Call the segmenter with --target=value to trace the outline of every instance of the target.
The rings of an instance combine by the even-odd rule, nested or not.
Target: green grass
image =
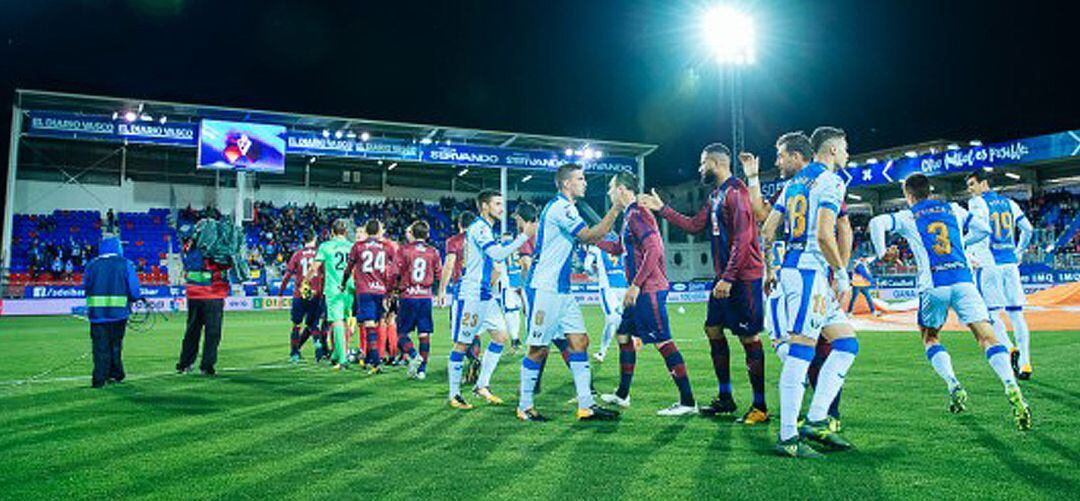
[[[569,374],[559,361],[550,366],[537,404],[554,421],[530,425],[514,420],[519,358],[505,356],[493,387],[510,405],[456,413],[445,406],[446,310],[441,311],[428,380],[408,382],[402,370],[371,378],[358,372],[335,373],[307,362],[295,367],[286,365],[288,322],[285,312],[228,313],[217,378],[171,375],[185,318],[178,314],[149,334],[129,332],[124,353],[130,381],[101,390],[89,389],[89,360],[84,359],[27,384],[13,384],[83,354],[89,347],[88,325],[74,318],[1,318],[0,343],[7,355],[0,369],[0,498],[317,498],[374,496],[390,498],[658,498],[685,497],[782,499],[831,498],[987,498],[1044,499],[1076,496],[1080,489],[1080,388],[1073,365],[1080,346],[1078,332],[1034,333],[1036,378],[1023,386],[1035,414],[1035,429],[1024,434],[1014,430],[1002,389],[968,334],[944,335],[960,377],[972,396],[968,415],[949,415],[944,385],[931,370],[914,333],[866,333],[844,392],[844,424],[859,449],[810,463],[771,456],[779,421],[753,428],[702,418],[659,418],[654,411],[675,401],[676,392],[655,349],[640,353],[632,407],[619,423],[579,424],[571,419]],[[700,329],[703,308],[694,304],[682,316],[672,311],[673,326],[700,401],[712,398],[716,383]],[[750,403],[740,348],[733,343],[733,378],[740,407]],[[615,387],[619,365],[614,360],[593,367],[598,389]],[[768,402],[776,411],[778,360],[768,354]],[[588,308],[589,332],[600,332],[599,310]]]

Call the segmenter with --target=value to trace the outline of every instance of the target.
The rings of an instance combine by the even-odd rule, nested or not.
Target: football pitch
[[[570,374],[557,356],[551,360],[536,405],[553,421],[525,424],[514,419],[520,356],[504,355],[492,388],[508,405],[455,412],[446,406],[447,313],[439,309],[427,381],[406,380],[404,367],[373,377],[359,371],[334,372],[314,363],[310,344],[300,365],[289,365],[287,312],[227,313],[217,377],[173,374],[185,319],[180,312],[148,333],[129,332],[124,346],[128,381],[99,390],[89,389],[89,358],[42,374],[89,351],[88,324],[73,317],[0,318],[0,342],[5,354],[0,371],[0,499],[82,498],[259,499],[290,498],[643,498],[798,499],[821,498],[966,498],[1061,499],[1080,494],[1080,387],[1072,360],[1080,351],[1080,331],[1033,333],[1035,378],[1021,384],[1034,412],[1034,430],[1016,432],[1002,388],[969,333],[945,333],[942,338],[971,397],[969,413],[949,415],[945,386],[929,366],[916,333],[860,332],[861,352],[847,378],[842,409],[846,434],[859,448],[815,461],[778,458],[771,453],[778,428],[777,357],[767,352],[767,399],[774,416],[770,424],[753,427],[700,417],[662,418],[654,413],[678,398],[659,353],[648,347],[639,353],[631,406],[617,423],[576,423],[572,418]],[[716,382],[701,328],[704,306],[690,304],[682,315],[672,306],[673,333],[684,355],[699,403],[706,404],[715,394]],[[733,383],[741,414],[751,400],[740,346],[731,338]],[[617,386],[619,349],[614,344],[607,363],[592,364],[596,388],[606,392]],[[598,308],[588,307],[585,315],[595,344],[602,322]]]

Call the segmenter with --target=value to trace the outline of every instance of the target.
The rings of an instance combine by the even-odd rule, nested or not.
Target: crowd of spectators
[[[244,231],[250,264],[253,269],[281,268],[296,249],[303,245],[302,235],[307,228],[316,230],[320,242],[329,238],[329,228],[335,219],[348,218],[358,227],[373,217],[382,220],[390,238],[402,242],[404,231],[412,221],[423,219],[431,225],[431,243],[443,252],[445,239],[457,232],[455,221],[462,211],[475,209],[471,200],[445,197],[432,204],[414,199],[391,199],[381,202],[368,201],[356,202],[344,207],[320,208],[312,204],[304,205],[256,202],[251,222],[244,223]],[[103,216],[97,212],[58,211],[53,215],[17,215],[17,227],[23,227],[16,235],[12,272],[27,282],[75,280],[80,275],[86,263],[97,254],[96,246],[102,230],[110,234],[129,221],[133,213],[121,213],[119,219],[111,209]],[[1080,212],[1080,198],[1067,192],[1050,192],[1019,203],[1042,234],[1052,238],[1064,231]],[[875,272],[888,274],[909,273],[914,265],[913,254],[902,238],[892,237],[889,243],[899,245],[899,262],[875,264]],[[853,257],[867,256],[873,254],[868,229],[869,215],[853,212],[851,218],[855,236]],[[176,212],[172,228],[195,223],[206,217],[221,218],[221,212],[212,207],[196,209],[189,206]],[[1075,238],[1067,248],[1067,253],[1080,255],[1080,238]],[[140,273],[160,270],[139,258]],[[66,218],[85,217],[84,213],[94,215],[81,224],[71,225]],[[511,213],[522,200],[510,200],[506,210]],[[684,201],[672,194],[672,201]],[[175,244],[170,246],[173,252],[179,250]],[[78,226],[86,226],[81,235]],[[542,199],[529,202],[543,204]]]

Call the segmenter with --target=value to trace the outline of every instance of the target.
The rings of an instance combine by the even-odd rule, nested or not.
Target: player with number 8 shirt
[[[400,247],[395,261],[399,264],[397,268],[397,283],[400,296],[398,327],[398,350],[410,356],[408,373],[411,378],[422,380],[426,378],[426,367],[430,350],[430,337],[433,331],[432,307],[433,285],[436,277],[441,276],[442,270],[440,255],[436,249],[426,242],[431,228],[426,221],[419,220],[412,223],[406,231],[408,243]],[[419,353],[414,349],[410,335],[413,330],[418,331]]]

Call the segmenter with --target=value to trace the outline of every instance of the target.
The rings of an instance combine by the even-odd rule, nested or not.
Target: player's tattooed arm
[[[775,240],[777,231],[783,221],[783,214],[776,210],[772,210],[764,222],[761,234],[763,241],[763,249],[771,249]],[[773,263],[771,259],[765,259],[765,267],[766,275],[770,276],[775,274],[775,270],[772,270]]]

